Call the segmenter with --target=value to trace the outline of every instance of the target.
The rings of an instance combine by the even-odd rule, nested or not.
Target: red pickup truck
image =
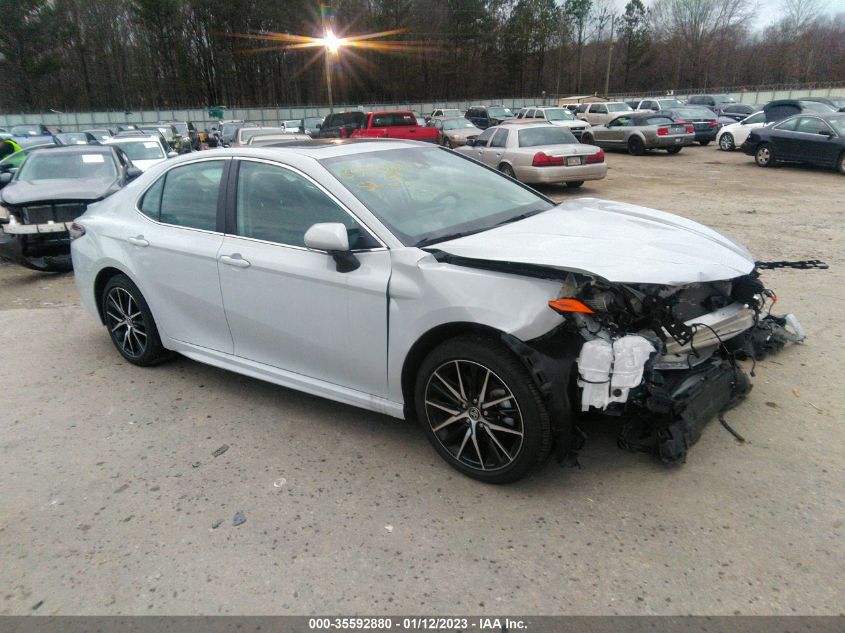
[[[437,128],[420,126],[414,114],[410,111],[384,111],[366,113],[362,126],[352,132],[351,138],[388,138],[425,141],[438,144],[439,136]]]

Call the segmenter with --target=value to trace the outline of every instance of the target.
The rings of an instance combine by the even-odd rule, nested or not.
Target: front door
[[[232,334],[235,356],[378,396],[386,393],[387,318],[387,288],[390,272],[389,252],[363,226],[320,186],[296,170],[269,161],[239,160],[234,216],[220,251],[220,278],[226,314]],[[339,222],[346,226],[360,267],[352,272],[338,272],[331,254],[305,248],[304,234],[314,223]]]

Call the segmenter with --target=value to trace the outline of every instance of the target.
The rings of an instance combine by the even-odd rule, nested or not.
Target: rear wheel
[[[771,145],[767,143],[759,145],[755,153],[755,161],[758,166],[763,167],[771,167],[775,161],[775,156]]]
[[[473,478],[489,483],[509,483],[522,478],[544,461],[551,449],[551,428],[548,413],[540,395],[526,369],[512,353],[495,339],[478,336],[461,336],[445,342],[433,350],[423,362],[416,378],[415,401],[417,416],[434,448],[452,467]]]
[[[839,157],[837,163],[837,168],[840,173],[844,175],[845,175],[845,152],[843,152]]]
[[[507,163],[502,163],[498,168],[500,172],[506,175],[511,178],[516,178],[513,168]]]
[[[580,142],[583,144],[593,144],[594,140],[591,134],[587,133],[583,133]]]
[[[154,319],[144,298],[135,284],[123,274],[112,277],[106,284],[101,299],[102,313],[114,345],[125,359],[136,365],[143,366],[153,365],[165,359],[168,355],[161,342]]]
[[[731,133],[724,133],[719,140],[719,146],[721,150],[726,151],[731,151],[735,149],[735,141]]]
[[[676,154],[680,152],[682,148],[681,146],[676,146],[678,147],[674,147],[668,148],[666,150],[668,154]]]
[[[584,183],[584,181],[569,181],[565,183],[568,188],[577,188],[581,187]]]
[[[701,140],[703,141],[699,141],[699,142],[701,146],[706,146],[712,141],[708,140]]]
[[[645,148],[643,141],[638,136],[633,136],[628,140],[627,147],[629,154],[638,156],[644,154]]]

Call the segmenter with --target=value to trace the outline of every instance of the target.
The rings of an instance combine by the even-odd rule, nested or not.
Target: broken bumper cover
[[[69,254],[70,244],[70,235],[68,229],[72,222],[54,222],[39,224],[25,224],[14,221],[0,224],[0,255],[15,262],[24,263],[28,258],[50,256],[63,256]]]
[[[32,224],[10,223],[0,225],[0,230],[8,235],[31,235],[44,234],[67,233],[72,222],[50,222],[41,224]]]

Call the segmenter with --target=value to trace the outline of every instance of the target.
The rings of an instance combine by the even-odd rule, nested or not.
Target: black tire
[[[772,146],[768,143],[762,143],[755,149],[755,161],[758,166],[763,167],[772,167],[775,162],[775,155]]]
[[[628,139],[627,147],[629,154],[637,156],[643,155],[645,151],[645,146],[643,142],[638,136],[633,136]]]
[[[118,274],[109,279],[100,298],[103,316],[112,341],[119,352],[127,361],[139,366],[152,366],[164,360],[171,355],[162,345],[153,316],[143,296],[135,284],[126,275]]]
[[[682,146],[679,146],[675,147],[667,148],[667,153],[671,155],[673,154],[677,154],[682,150]]]
[[[506,163],[501,163],[498,168],[500,172],[507,176],[511,178],[516,179],[515,173],[513,169],[510,165]]]
[[[451,144],[447,136],[443,135],[440,142],[441,146],[448,148],[451,148]]]
[[[418,419],[435,450],[455,469],[472,478],[488,483],[502,484],[517,481],[542,464],[551,451],[552,435],[548,411],[531,377],[516,356],[496,339],[472,335],[450,339],[433,350],[423,362],[416,377],[415,406]]]
[[[70,255],[64,255],[60,256],[30,257],[23,258],[20,263],[27,268],[41,272],[68,272],[72,270],[72,260]]]
[[[580,142],[583,144],[594,144],[594,140],[591,134],[587,133],[583,133],[581,137]]]
[[[724,151],[733,151],[736,147],[734,138],[731,134],[726,132],[720,137],[719,142],[719,148]]]
[[[703,146],[707,146],[712,141],[708,140],[703,140],[698,142],[701,144],[699,145]]]
[[[837,164],[837,169],[841,174],[845,175],[845,152],[844,152],[838,157]]]
[[[565,183],[568,188],[577,188],[581,187],[584,183],[586,181],[569,181]]]

